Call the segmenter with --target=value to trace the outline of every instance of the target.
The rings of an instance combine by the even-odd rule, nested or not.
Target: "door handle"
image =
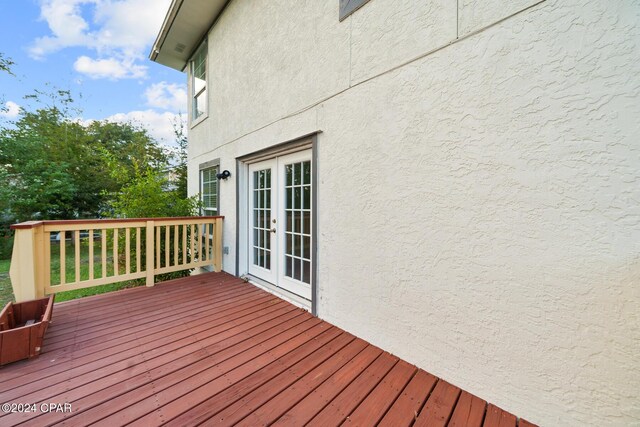
[[[270,230],[272,233],[276,233],[276,228],[275,227]]]

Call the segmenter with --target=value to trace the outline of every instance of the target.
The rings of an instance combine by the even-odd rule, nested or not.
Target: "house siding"
[[[640,353],[640,136],[640,3],[636,1],[516,1],[504,8],[499,1],[462,0],[455,2],[371,1],[340,23],[336,2],[301,2],[294,9],[285,1],[256,2],[233,0],[209,34],[209,117],[190,130],[189,183],[192,195],[198,192],[198,164],[216,158],[233,178],[221,183],[220,213],[225,215],[224,245],[231,247],[223,261],[225,270],[236,274],[236,158],[320,130],[317,140],[318,260],[318,316],[502,407],[540,425],[628,425],[639,421]]]

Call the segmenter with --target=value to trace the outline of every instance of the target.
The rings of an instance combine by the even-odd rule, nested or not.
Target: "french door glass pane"
[[[310,227],[311,209],[311,161],[304,161],[296,163],[285,165],[285,186],[284,190],[285,202],[285,256],[285,276],[309,284],[311,272],[311,231]]]
[[[271,248],[271,237],[269,229],[271,218],[271,169],[266,169],[253,172],[253,201],[254,205],[253,214],[253,242],[254,254],[253,261],[254,265],[262,267],[268,270],[271,270],[271,256],[270,252]]]

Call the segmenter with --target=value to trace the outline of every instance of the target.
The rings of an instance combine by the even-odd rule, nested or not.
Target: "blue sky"
[[[0,99],[6,110],[0,114],[0,122],[5,124],[15,118],[19,107],[27,105],[24,95],[33,93],[34,89],[45,90],[51,88],[70,90],[81,110],[80,120],[106,119],[116,121],[132,120],[144,126],[161,142],[172,145],[172,123],[178,113],[184,113],[186,106],[186,78],[184,74],[149,61],[148,54],[171,0],[0,0],[0,51],[15,62],[13,69],[15,77],[0,72]]]

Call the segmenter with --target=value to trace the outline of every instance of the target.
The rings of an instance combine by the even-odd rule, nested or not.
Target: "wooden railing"
[[[51,221],[33,221],[12,225],[15,234],[10,273],[15,298],[17,302],[41,297],[48,294],[144,278],[147,286],[153,286],[155,275],[207,266],[212,266],[215,272],[222,269],[222,217],[182,217],[176,218],[122,219]]]

